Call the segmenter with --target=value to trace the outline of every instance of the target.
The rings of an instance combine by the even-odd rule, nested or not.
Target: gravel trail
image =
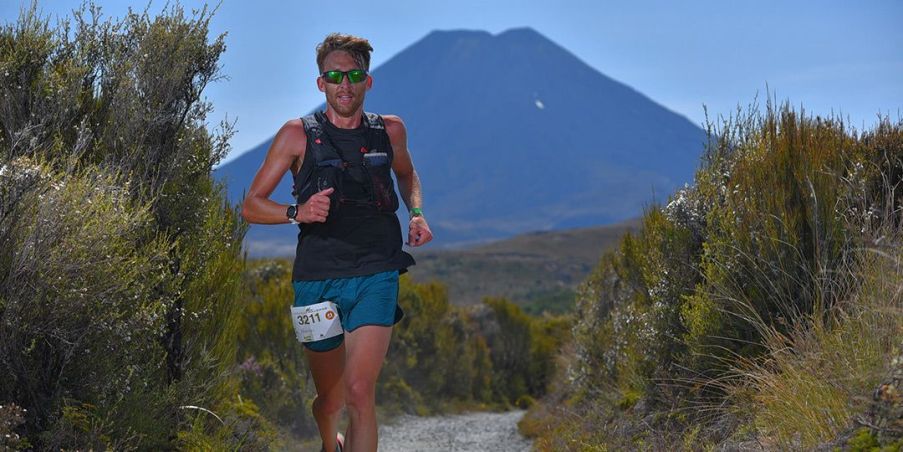
[[[468,452],[498,451],[503,452],[521,452],[530,450],[532,443],[517,432],[517,423],[526,412],[519,410],[500,413],[489,413],[481,412],[456,415],[427,417],[403,416],[397,418],[390,424],[385,424],[380,427],[379,452],[408,452],[431,451]]]

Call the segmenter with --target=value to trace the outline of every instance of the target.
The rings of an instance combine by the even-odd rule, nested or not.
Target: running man
[[[317,391],[313,410],[325,451],[376,452],[378,443],[374,388],[389,345],[393,325],[404,315],[397,305],[399,275],[415,262],[402,248],[401,226],[395,212],[399,206],[391,173],[395,174],[400,194],[410,214],[407,243],[415,247],[428,243],[433,237],[422,211],[421,186],[408,149],[405,126],[398,116],[364,113],[364,97],[374,82],[368,71],[372,47],[366,39],[342,34],[330,34],[317,47],[318,89],[326,95],[326,111],[288,121],[276,134],[265,160],[254,178],[243,205],[242,216],[250,223],[267,224],[298,223],[300,231],[293,271],[294,303],[292,316],[297,328],[318,328],[302,339]],[[294,177],[294,195],[298,204],[282,205],[268,199],[278,183],[289,169]],[[337,432],[342,407],[347,407],[349,423],[344,440]]]

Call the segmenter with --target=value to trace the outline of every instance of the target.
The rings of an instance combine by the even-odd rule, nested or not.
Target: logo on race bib
[[[333,311],[329,311],[325,314],[325,318],[328,320],[333,320],[335,316],[335,314]]]

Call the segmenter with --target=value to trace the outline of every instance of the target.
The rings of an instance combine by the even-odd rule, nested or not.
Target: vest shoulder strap
[[[373,130],[380,130],[385,128],[384,121],[381,115],[374,113],[369,112],[365,112],[364,116],[368,123],[368,126]]]
[[[305,134],[310,138],[318,138],[323,134],[322,127],[315,114],[309,114],[301,118],[303,123]]]
[[[322,112],[307,115],[301,118],[304,126],[305,132],[307,136],[308,151],[305,157],[305,161],[308,155],[312,155],[316,164],[328,160],[341,159],[341,154],[334,148],[330,139],[326,134],[322,125],[321,118]]]

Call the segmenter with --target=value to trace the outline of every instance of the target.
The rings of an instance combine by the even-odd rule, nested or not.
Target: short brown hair
[[[324,71],[324,61],[328,54],[334,51],[341,50],[349,53],[362,69],[369,71],[370,55],[373,49],[368,40],[363,38],[345,34],[335,33],[331,33],[316,47],[317,55],[317,64],[320,71]]]

